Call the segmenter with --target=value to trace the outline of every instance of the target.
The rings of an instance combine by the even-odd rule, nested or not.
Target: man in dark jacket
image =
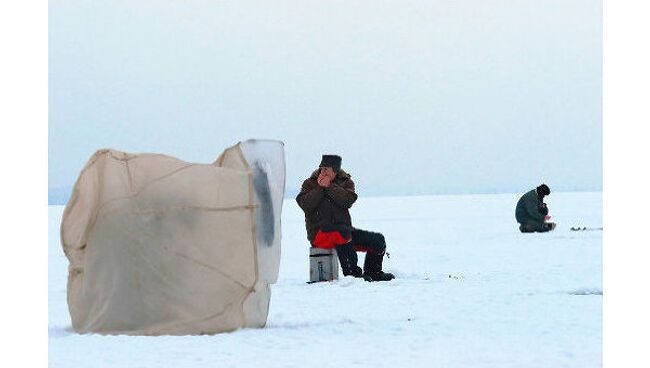
[[[382,234],[363,230],[352,227],[349,210],[357,198],[354,185],[350,175],[341,169],[341,157],[334,155],[323,155],[319,169],[313,172],[311,176],[303,182],[301,190],[296,199],[299,205],[304,211],[308,239],[312,245],[321,248],[335,248],[344,274],[363,278],[368,281],[388,281],[394,278],[393,274],[382,272],[382,263],[386,248],[385,238]],[[358,260],[356,250],[363,250],[367,251],[363,272],[357,264]]]
[[[553,230],[557,224],[547,222],[545,221],[551,218],[548,215],[548,207],[543,201],[544,196],[550,195],[550,188],[545,184],[543,184],[528,192],[521,197],[517,203],[515,216],[517,221],[520,225],[519,228],[522,233],[541,232],[547,232]]]

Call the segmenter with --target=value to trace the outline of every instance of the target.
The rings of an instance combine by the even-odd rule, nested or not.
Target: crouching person
[[[544,197],[550,194],[550,188],[545,184],[543,184],[528,192],[521,197],[517,203],[515,216],[518,223],[520,224],[519,229],[522,233],[545,232],[551,231],[555,228],[556,224],[551,222],[545,222],[550,219],[548,207],[543,201]]]
[[[334,155],[323,155],[320,166],[303,182],[301,190],[296,199],[299,205],[304,211],[308,239],[313,246],[321,248],[336,249],[344,276],[362,277],[367,281],[388,281],[393,279],[394,275],[382,271],[383,258],[386,251],[386,243],[382,234],[363,230],[352,227],[349,210],[356,200],[357,196],[351,176],[341,169],[341,157]],[[356,250],[361,248],[367,252],[363,270],[357,265],[358,261]]]

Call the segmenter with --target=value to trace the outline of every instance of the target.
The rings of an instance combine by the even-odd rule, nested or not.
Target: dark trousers
[[[540,223],[536,222],[527,222],[519,225],[519,230],[523,233],[544,232],[549,232],[552,228],[552,227],[551,223],[547,223],[543,222]]]
[[[383,255],[386,249],[386,244],[384,236],[381,233],[368,231],[359,229],[353,229],[351,234],[352,240],[352,244],[357,250],[366,251],[367,253],[371,253]]]
[[[337,232],[341,239],[351,238],[351,240],[347,243],[336,246],[338,256],[344,275],[353,274],[353,269],[357,266],[358,260],[357,251],[362,251],[366,252],[364,264],[364,272],[371,274],[375,274],[382,270],[383,256],[386,250],[386,244],[384,236],[380,233],[368,231],[360,229],[354,229],[347,225],[337,225],[332,225],[324,226],[319,230],[326,233]],[[325,244],[321,244],[320,247],[325,247]]]

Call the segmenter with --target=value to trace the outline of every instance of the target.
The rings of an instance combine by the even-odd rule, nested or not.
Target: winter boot
[[[337,246],[336,249],[339,260],[342,270],[344,276],[363,277],[362,269],[357,265],[358,259],[356,252],[353,247],[351,242],[343,245]]]
[[[379,254],[371,252],[367,252],[364,263],[364,272],[363,276],[365,280],[370,282],[375,281],[389,281],[395,278],[394,274],[382,272],[382,265],[384,253]]]

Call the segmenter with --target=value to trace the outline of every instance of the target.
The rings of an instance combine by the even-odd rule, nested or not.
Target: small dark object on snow
[[[597,227],[593,228],[587,227],[571,227],[570,230],[573,231],[602,231],[603,229],[603,227]]]

